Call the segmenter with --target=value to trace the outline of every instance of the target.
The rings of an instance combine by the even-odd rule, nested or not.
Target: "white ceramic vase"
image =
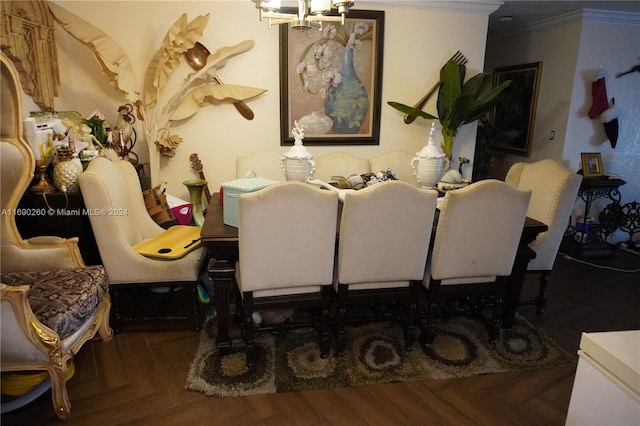
[[[442,175],[444,161],[443,157],[420,157],[416,156],[412,161],[411,167],[419,185],[424,188],[434,188]]]
[[[411,167],[419,185],[424,188],[435,188],[442,175],[445,161],[445,155],[441,148],[435,143],[435,123],[432,123],[429,140],[427,144],[412,160]]]
[[[284,154],[281,160],[281,169],[287,181],[295,181],[306,182],[308,178],[312,178],[315,171],[315,163],[313,159],[313,155],[304,147],[302,140],[304,136],[304,131],[297,121],[295,121],[295,126],[292,132],[295,140],[294,144],[288,152]]]
[[[315,163],[312,159],[292,158],[283,157],[281,161],[281,165],[286,181],[295,181],[306,182],[307,178],[311,178],[315,170]]]

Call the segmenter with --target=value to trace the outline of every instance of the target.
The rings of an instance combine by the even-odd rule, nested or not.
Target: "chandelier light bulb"
[[[269,28],[273,25],[290,24],[291,28],[301,31],[305,31],[314,27],[322,31],[322,21],[328,21],[339,22],[344,26],[345,15],[349,13],[349,8],[354,5],[355,1],[323,0],[298,0],[298,10],[296,14],[290,13],[284,13],[280,11],[281,0],[251,0],[260,11],[260,20],[268,19]],[[333,6],[337,11],[340,16],[328,16]]]

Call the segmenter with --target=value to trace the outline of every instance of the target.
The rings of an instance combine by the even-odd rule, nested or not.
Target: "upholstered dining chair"
[[[272,151],[262,150],[246,155],[236,157],[236,178],[240,179],[246,177],[248,173],[253,172],[257,176],[278,181],[284,181],[285,179],[284,174],[281,168],[281,164],[282,154]]]
[[[527,214],[530,217],[544,223],[548,226],[548,231],[539,234],[535,241],[528,245],[536,252],[536,257],[529,262],[528,267],[529,272],[541,274],[539,291],[537,296],[533,299],[528,301],[522,301],[521,304],[532,304],[536,306],[538,313],[542,313],[546,304],[546,291],[549,278],[564,234],[569,224],[571,212],[575,203],[582,180],[582,176],[571,172],[558,162],[550,159],[545,159],[534,163],[515,163],[508,171],[505,182],[521,190],[530,190],[532,194]]]
[[[406,349],[411,351],[415,338],[414,327],[420,285],[424,272],[431,236],[437,197],[437,191],[419,189],[402,181],[385,181],[363,189],[345,194],[340,225],[336,275],[334,286],[337,296],[337,354],[345,353],[345,324],[349,307],[360,304],[391,302],[403,305],[403,325]]]
[[[413,174],[411,163],[415,155],[405,151],[395,150],[370,158],[371,172],[385,171],[390,167],[395,173],[398,180],[406,182],[414,186],[419,187],[416,177]]]
[[[90,221],[100,255],[107,273],[114,306],[113,318],[114,328],[119,332],[124,322],[140,319],[167,319],[165,314],[155,315],[124,315],[120,308],[120,290],[125,288],[144,287],[164,291],[168,289],[169,295],[187,286],[191,291],[192,308],[189,315],[177,316],[177,319],[192,318],[195,329],[199,330],[202,322],[197,294],[198,277],[205,257],[205,248],[199,247],[178,259],[166,260],[147,257],[137,252],[133,247],[166,231],[150,217],[145,206],[139,178],[131,162],[120,160],[113,161],[103,157],[99,157],[92,160],[86,170],[79,177],[79,182],[86,208],[93,213],[90,217]]]
[[[512,269],[522,232],[531,195],[531,191],[521,191],[501,181],[491,179],[478,182],[461,189],[447,192],[441,205],[433,248],[425,271],[423,283],[427,295],[426,312],[426,325],[418,321],[422,334],[422,344],[428,348],[432,346],[435,335],[435,316],[439,303],[446,299],[458,298],[493,297],[492,317],[488,325],[490,342],[496,342],[500,329],[499,318],[507,281]]]
[[[331,182],[331,176],[338,176],[347,177],[353,174],[358,175],[371,172],[370,160],[365,158],[360,158],[348,153],[338,151],[313,159],[315,160],[316,170],[313,177],[325,182]]]
[[[236,269],[236,280],[241,297],[248,366],[255,365],[256,358],[253,315],[253,311],[314,307],[320,309],[321,315],[319,327],[321,357],[328,357],[330,350],[330,343],[328,327],[335,248],[338,204],[338,194],[299,182],[289,181],[279,183],[256,192],[241,195],[239,202],[239,259]]]
[[[80,255],[77,238],[67,239],[43,236],[23,240],[16,226],[15,217],[18,212],[18,203],[31,182],[35,165],[35,156],[22,136],[21,103],[21,92],[16,72],[6,56],[1,53],[1,91],[2,111],[0,153],[0,207],[2,211],[0,235],[1,242],[0,257],[0,368],[3,374],[3,387],[2,414],[21,407],[43,393],[51,386],[54,409],[59,418],[65,419],[71,416],[71,406],[66,387],[69,374],[68,365],[83,345],[98,333],[103,341],[111,340],[112,331],[109,325],[110,300],[105,271],[101,266],[85,266]],[[11,401],[5,400],[11,378],[19,378],[22,384],[27,376],[22,373],[46,371],[49,377],[24,393],[18,392]]]

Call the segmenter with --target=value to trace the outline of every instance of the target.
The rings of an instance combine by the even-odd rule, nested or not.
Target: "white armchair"
[[[530,217],[544,223],[548,226],[548,231],[539,234],[535,241],[528,246],[536,252],[536,258],[530,261],[528,265],[528,271],[541,273],[539,293],[535,299],[521,302],[521,304],[532,304],[536,305],[538,313],[542,313],[546,304],[546,287],[564,234],[569,224],[570,217],[583,176],[571,172],[554,160],[546,159],[533,163],[515,163],[508,171],[505,182],[519,189],[533,191],[527,214]]]
[[[239,202],[239,261],[236,268],[236,280],[241,296],[245,338],[247,346],[247,363],[250,367],[255,364],[256,351],[253,336],[254,325],[252,315],[254,311],[306,307],[313,307],[321,309],[320,330],[320,352],[322,357],[328,357],[330,348],[328,325],[334,260],[338,204],[338,197],[335,192],[322,190],[300,182],[291,181],[277,184],[256,192],[241,195]]]
[[[20,199],[31,181],[35,164],[34,155],[22,137],[21,109],[21,95],[16,74],[7,57],[0,53],[2,68],[2,139],[0,144],[1,174],[1,208],[0,295],[1,351],[0,366],[2,372],[27,371],[47,371],[50,379],[54,409],[61,419],[69,418],[71,406],[66,387],[67,365],[80,348],[98,332],[103,341],[109,341],[113,335],[109,325],[110,300],[105,271],[101,266],[85,267],[77,246],[78,238],[38,237],[23,241],[17,229],[14,215]],[[2,411],[6,412],[19,407],[33,399],[36,393],[43,393],[49,387],[39,385],[16,399],[2,403]]]
[[[124,322],[145,319],[168,319],[164,313],[153,315],[139,315],[135,312],[130,315],[125,315],[119,304],[120,289],[129,289],[133,287],[159,287],[173,292],[188,286],[192,293],[192,310],[189,315],[178,316],[177,319],[192,318],[196,330],[200,329],[202,320],[199,310],[197,287],[200,269],[205,258],[205,249],[200,247],[177,259],[163,260],[147,257],[137,252],[133,247],[166,231],[155,223],[146,210],[138,175],[130,162],[121,160],[113,161],[103,157],[99,157],[92,160],[86,171],[79,176],[79,182],[86,208],[95,213],[90,216],[90,221],[103,264],[107,272],[110,289],[113,295],[114,310],[113,321],[117,332]]]
[[[337,353],[342,354],[346,347],[345,324],[349,306],[379,302],[400,304],[403,308],[405,341],[406,350],[411,350],[415,339],[414,334],[417,304],[419,297],[420,283],[423,277],[436,207],[437,192],[417,188],[405,182],[389,181],[345,194],[340,227],[337,273],[334,288],[337,295]]]
[[[499,320],[508,277],[511,273],[526,217],[527,209],[531,195],[530,191],[520,191],[500,181],[494,180],[484,180],[461,189],[447,192],[441,207],[433,249],[425,273],[423,284],[427,293],[426,318],[427,324],[417,323],[422,331],[422,344],[428,348],[433,345],[435,334],[435,311],[442,300],[449,298],[461,298],[487,296],[493,298],[493,310],[489,325],[489,340],[494,344],[499,336],[500,327]]]

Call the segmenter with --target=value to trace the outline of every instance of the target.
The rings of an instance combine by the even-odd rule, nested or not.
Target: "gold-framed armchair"
[[[50,377],[54,409],[61,419],[70,418],[70,401],[66,390],[67,364],[84,344],[98,333],[104,342],[111,339],[112,331],[109,325],[110,300],[106,274],[102,266],[85,266],[77,246],[78,238],[37,237],[26,240],[22,239],[16,227],[15,216],[22,213],[17,207],[21,197],[31,182],[35,164],[34,154],[22,136],[21,107],[21,90],[12,64],[4,54],[0,54],[1,64],[1,97],[2,105],[0,154],[1,164],[0,197],[2,212],[1,218],[0,277],[0,322],[1,326],[0,365],[3,375],[17,371],[46,371]],[[11,401],[11,406],[17,408],[30,400],[28,393]],[[2,401],[3,413],[8,404]]]

